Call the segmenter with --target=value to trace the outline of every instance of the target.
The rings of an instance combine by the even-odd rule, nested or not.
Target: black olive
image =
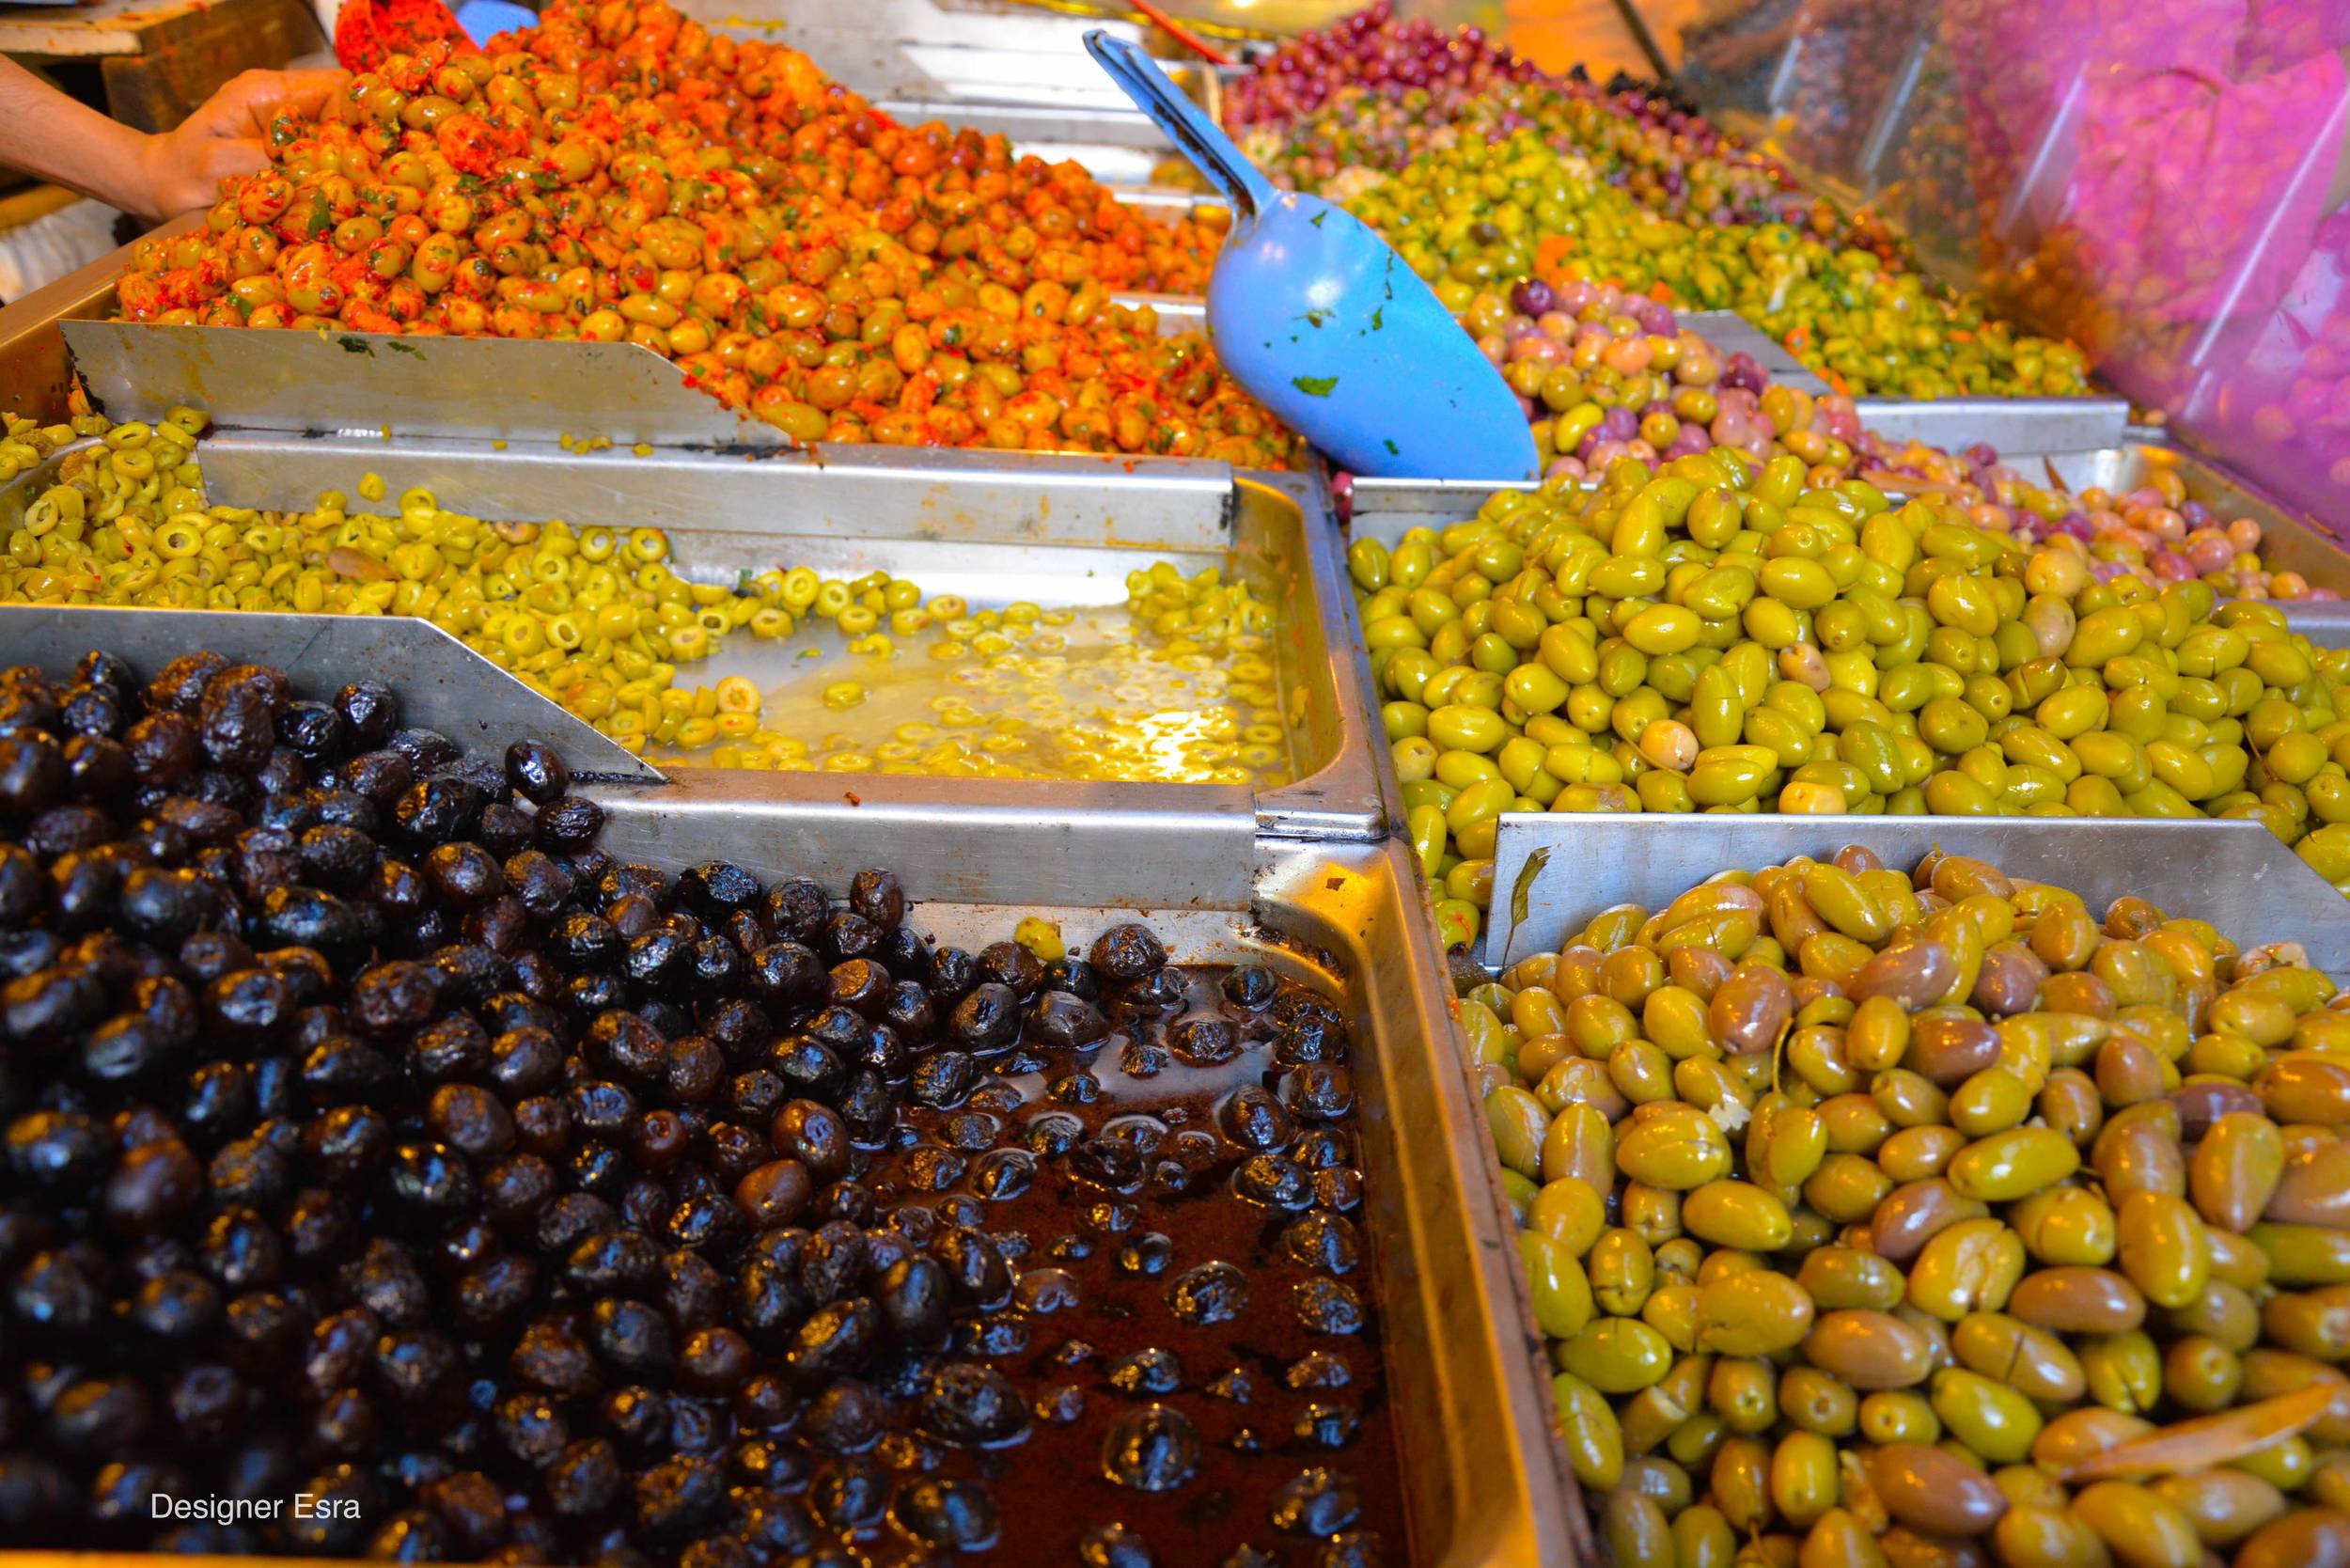
[[[538,846],[551,855],[567,855],[587,847],[601,830],[604,814],[601,807],[591,800],[577,795],[566,795],[541,806],[535,818],[535,836]]]
[[[431,729],[420,728],[405,728],[393,732],[386,743],[390,748],[406,757],[420,775],[429,775],[459,761],[462,754],[459,746],[446,736]]]
[[[895,927],[901,922],[905,909],[905,898],[898,877],[887,870],[868,870],[856,873],[852,882],[848,902],[853,911],[874,925],[885,928]]]
[[[532,803],[542,806],[563,795],[570,782],[570,771],[555,749],[539,741],[524,740],[510,745],[505,755],[505,774],[511,790]]]

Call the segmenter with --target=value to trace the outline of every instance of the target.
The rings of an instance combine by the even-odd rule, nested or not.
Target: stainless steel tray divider
[[[1532,953],[1555,949],[1601,909],[1627,902],[1654,909],[1725,869],[1755,870],[1802,855],[1823,859],[1846,844],[1863,844],[1905,870],[1935,847],[1988,860],[2010,874],[2068,886],[2098,912],[2125,893],[2148,898],[2175,916],[2205,919],[2241,944],[2300,941],[2316,967],[2350,976],[2350,904],[2260,823],[2238,820],[2093,819],[1692,814],[1611,815],[1512,814],[1503,816],[1496,842],[1494,906],[1485,938],[1483,961],[1496,970]]]
[[[494,666],[430,620],[400,617],[305,615],[136,608],[12,605],[0,610],[0,666],[30,665],[57,668],[94,648],[118,653],[148,676],[180,654],[206,649],[240,661],[272,664],[322,698],[356,675],[371,673],[398,686],[406,723],[435,729],[474,749],[532,737],[555,746],[579,775],[660,785],[665,775]]]
[[[685,384],[679,369],[656,353],[634,344],[272,330],[70,320],[62,328],[86,384],[113,417],[152,419],[180,404],[205,408],[222,427],[285,431],[494,439],[548,445],[603,437],[626,446],[780,447],[782,433]]]

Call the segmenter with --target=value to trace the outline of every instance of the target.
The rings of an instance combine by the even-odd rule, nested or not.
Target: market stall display
[[[1895,23],[1925,8],[1777,7],[1787,38],[1848,35],[1778,72],[1791,140],[1740,141],[1668,86],[1543,74],[1483,32],[1369,9],[1184,88],[1278,183],[1343,207],[1394,244],[1506,395],[1477,435],[1534,449],[1539,478],[1468,460],[1401,480],[1307,444],[1229,378],[1202,331],[1214,263],[1249,214],[1189,190],[1112,191],[1173,150],[1089,81],[1066,142],[1115,152],[1098,171],[1017,151],[1052,112],[1010,42],[1075,21],[975,8],[850,60],[746,17],[557,0],[540,26],[466,53],[390,54],[315,123],[282,124],[269,172],[1,322],[0,849],[0,1568],[45,1568],[49,1546],[740,1568],[989,1561],[1102,1568],[2218,1568],[2350,1565],[2350,1172],[2339,1168],[2350,951],[2350,559],[2252,456],[2178,444],[2092,386],[2090,357],[1943,285],[1816,165],[1903,165],[1890,132],[1931,59]],[[305,1491],[352,1505],[309,1518],[152,1514],[153,1497]],[[957,91],[886,106],[842,85],[926,59]],[[1377,390],[1430,432],[1437,376],[1406,354]],[[1299,283],[1304,239],[1249,303]],[[812,11],[834,53],[862,16]]]

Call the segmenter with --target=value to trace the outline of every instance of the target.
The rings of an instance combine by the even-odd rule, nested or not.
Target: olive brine
[[[519,742],[498,766],[400,721],[395,694],[369,681],[301,701],[281,671],[193,653],[143,679],[118,657],[92,652],[60,681],[26,666],[0,673],[0,1539],[8,1544],[718,1568],[934,1562],[982,1552],[1031,1563],[1363,1567],[1406,1558],[1361,1202],[1345,1014],[1311,987],[1261,966],[1177,966],[1146,925],[1115,924],[1075,953],[1041,919],[976,954],[923,937],[891,872],[860,872],[838,905],[817,885],[710,862],[673,877],[596,849],[603,814],[546,746]]]

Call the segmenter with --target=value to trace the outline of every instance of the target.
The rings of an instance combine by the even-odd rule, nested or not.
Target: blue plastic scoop
[[[1534,479],[1539,461],[1528,422],[1497,369],[1402,257],[1359,220],[1316,196],[1277,191],[1136,46],[1096,30],[1085,35],[1088,51],[1231,203],[1234,220],[1209,283],[1208,329],[1222,364],[1241,385],[1347,472],[1386,478]]]

